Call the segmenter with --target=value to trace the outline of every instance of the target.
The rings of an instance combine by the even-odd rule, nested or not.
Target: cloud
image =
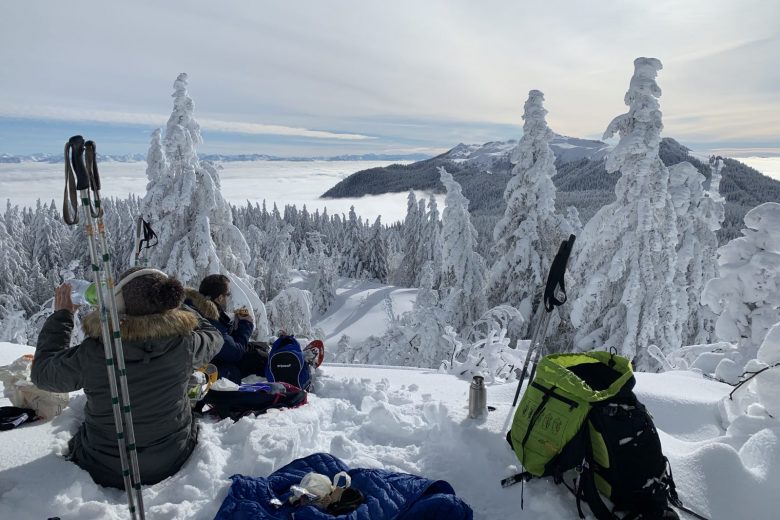
[[[47,0],[45,13],[28,2],[9,2],[0,18],[1,104],[112,108],[123,113],[138,108],[145,113],[123,116],[123,121],[144,120],[143,124],[161,125],[170,109],[168,95],[177,72],[190,73],[190,90],[204,129],[222,133],[311,137],[319,143],[355,146],[444,147],[486,135],[486,140],[502,137],[493,131],[503,124],[520,129],[524,98],[531,88],[545,92],[549,124],[561,134],[598,137],[613,117],[626,110],[622,102],[637,55],[658,57],[666,66],[658,78],[664,93],[661,103],[670,136],[678,132],[715,142],[731,136],[768,140],[774,137],[780,46],[780,3],[763,0],[670,0],[606,2],[547,1],[530,6],[513,0],[479,3],[462,0],[390,3],[343,0],[336,2],[251,2],[224,0],[217,11],[208,3],[179,0],[120,3],[109,10],[99,0],[84,0],[79,11],[67,3]],[[717,113],[729,104],[737,111],[747,104],[753,124],[750,129],[734,115]],[[62,49],[89,49],[90,59],[62,59]],[[81,27],[85,11],[92,13],[90,31],[58,31],[58,27]],[[677,128],[673,116],[692,121]]]
[[[168,116],[159,114],[88,109],[77,109],[57,107],[37,106],[17,106],[0,107],[0,117],[45,120],[70,121],[82,121],[115,124],[126,124],[158,127],[166,123]],[[254,135],[276,135],[294,137],[356,141],[376,139],[375,137],[361,134],[333,132],[286,126],[200,118],[196,117],[202,129],[217,132]]]

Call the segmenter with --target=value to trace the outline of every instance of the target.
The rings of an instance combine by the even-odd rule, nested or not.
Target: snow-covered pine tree
[[[424,240],[428,250],[426,255],[431,263],[431,267],[433,271],[433,283],[432,287],[439,288],[441,281],[442,259],[441,222],[437,201],[432,193],[428,200],[428,211],[426,217],[426,232]],[[420,276],[420,285],[422,285],[422,273]]]
[[[264,282],[266,278],[266,272],[267,266],[265,261],[259,252],[259,245],[263,243],[263,234],[258,227],[250,224],[246,237],[250,246],[250,250],[254,252],[251,260],[247,268],[249,273],[253,278],[255,282],[253,288],[262,301],[267,301],[267,294]]]
[[[746,362],[757,357],[758,349],[771,327],[780,321],[780,203],[767,202],[749,211],[744,218],[745,227],[742,231],[743,236],[732,240],[718,250],[719,276],[708,281],[700,300],[716,314],[715,335],[721,340],[736,343],[738,347],[738,356],[733,359],[723,359],[715,374],[731,381],[740,374]]]
[[[234,274],[251,286],[255,283],[248,275],[245,265],[249,263],[251,259],[249,247],[242,233],[233,223],[233,218],[230,204],[224,199],[221,193],[221,184],[217,166],[209,161],[203,161],[200,166],[213,180],[215,187],[214,196],[215,204],[209,216],[209,222],[211,234],[222,269]]]
[[[42,273],[47,277],[51,271],[56,273],[65,262],[62,255],[62,246],[65,228],[59,217],[54,200],[51,205],[43,204],[39,200],[30,226],[31,235],[33,240],[31,244],[31,259],[39,263]]]
[[[716,315],[708,306],[701,302],[701,297],[708,281],[720,275],[717,259],[717,252],[719,245],[717,234],[725,219],[725,199],[720,193],[721,172],[724,166],[723,158],[712,156],[709,161],[711,172],[709,183],[704,182],[706,187],[704,197],[699,203],[701,218],[704,224],[708,226],[713,234],[706,234],[701,243],[701,266],[702,290],[698,293],[696,302],[700,304],[697,330],[698,334],[691,343],[696,344],[708,343],[714,340]]]
[[[142,212],[152,223],[159,237],[159,243],[151,252],[150,264],[176,276],[184,283],[196,284],[208,274],[231,272],[253,287],[254,283],[246,273],[245,265],[249,260],[249,249],[241,232],[233,225],[230,207],[221,195],[217,169],[209,162],[200,163],[197,154],[197,146],[202,143],[199,126],[193,115],[194,105],[187,92],[187,74],[181,73],[174,83],[174,104],[162,142],[158,132],[154,132],[148,155],[149,160],[147,193],[142,202]]]
[[[381,217],[377,217],[373,225],[369,231],[370,235],[365,244],[365,250],[363,253],[365,259],[364,274],[366,278],[375,280],[381,283],[387,283],[388,273],[388,269],[387,248],[385,242],[382,224],[381,223]]]
[[[159,128],[154,130],[147,155],[147,163],[146,174],[149,181],[147,185],[147,192],[142,202],[143,217],[148,221],[156,222],[163,211],[170,212],[175,210],[168,199],[174,178],[174,172],[169,166],[163,147],[161,130]]]
[[[20,249],[20,245],[7,230],[5,221],[0,220],[0,341],[8,341],[26,343],[27,339],[25,321],[26,310],[31,311],[36,307],[29,294],[17,283],[27,279],[25,261]],[[9,202],[4,220],[10,220],[9,212],[12,211]]]
[[[274,298],[282,291],[286,288],[290,281],[289,268],[289,245],[292,227],[280,220],[278,225],[275,220],[270,220],[270,226],[266,234],[266,251],[268,251],[265,267],[264,280],[264,285],[266,292],[266,297],[270,300]]]
[[[544,94],[537,90],[531,90],[525,103],[523,135],[510,157],[513,164],[512,176],[503,195],[507,205],[503,218],[495,225],[494,234],[496,260],[490,272],[488,291],[490,305],[509,304],[519,309],[528,324],[534,308],[540,303],[548,270],[561,243],[573,233],[578,234],[580,225],[579,221],[571,222],[555,211],[556,189],[551,178],[556,174],[554,154],[548,145],[554,134],[547,125],[545,118],[547,111],[543,106]]]
[[[420,287],[415,300],[412,318],[412,328],[416,333],[415,341],[418,345],[418,366],[422,367],[437,368],[449,353],[450,344],[444,337],[444,320],[439,302],[439,295],[434,287],[435,277],[432,261],[430,261],[425,263],[422,270]]]
[[[404,287],[412,287],[416,286],[416,281],[423,263],[423,246],[421,238],[423,230],[423,223],[424,215],[420,215],[418,203],[414,192],[410,191],[408,195],[407,213],[403,225],[403,255],[395,276],[395,284]]]
[[[346,226],[341,257],[340,270],[340,275],[351,278],[361,278],[364,276],[365,264],[364,252],[365,244],[365,239],[363,235],[363,229],[362,222],[357,216],[353,205],[351,206]]]
[[[311,292],[295,287],[288,287],[275,296],[268,304],[268,320],[271,333],[275,335],[281,331],[298,336],[311,338],[314,332],[311,323]]]
[[[312,305],[321,315],[326,313],[334,301],[336,296],[336,283],[337,279],[335,267],[331,258],[326,255],[324,245],[322,241],[322,236],[319,232],[311,231],[308,234],[308,239],[311,246],[311,254],[309,258],[309,269],[314,272],[312,287]]]
[[[446,292],[444,307],[448,315],[447,322],[457,330],[462,331],[468,327],[483,314],[487,307],[485,288],[486,282],[486,268],[484,259],[476,252],[477,240],[477,232],[471,223],[468,208],[469,201],[462,194],[460,185],[444,167],[440,167],[439,171],[442,182],[446,190],[445,205],[442,216],[442,287]]]
[[[572,307],[571,318],[576,329],[575,348],[582,350],[616,348],[620,354],[636,361],[635,366],[640,370],[652,370],[656,368],[654,359],[647,354],[647,347],[653,343],[666,353],[681,346],[679,335],[680,322],[688,317],[676,314],[674,279],[677,265],[676,253],[677,235],[675,211],[668,191],[669,173],[659,157],[660,133],[663,125],[658,99],[662,93],[654,78],[662,67],[660,60],[652,58],[638,58],[634,61],[635,71],[624,99],[630,110],[612,120],[603,138],[619,133],[620,141],[607,158],[606,167],[609,172],[621,171],[621,177],[615,187],[616,201],[601,208],[587,224],[578,243],[582,246],[574,254],[573,275],[577,278],[578,296]]]
[[[211,234],[209,216],[216,205],[215,195],[216,187],[213,178],[200,166],[195,147],[202,142],[198,125],[193,116],[194,105],[187,93],[187,74],[180,74],[174,83],[174,108],[168,121],[163,142],[169,170],[155,179],[151,178],[142,204],[144,212],[156,226],[159,242],[150,255],[150,264],[178,277],[185,284],[197,284],[205,275],[222,272],[222,268]],[[163,195],[156,181],[168,184]],[[156,144],[153,138],[150,154],[155,153]]]
[[[724,213],[723,199],[719,196],[720,204],[709,197],[701,184],[706,178],[689,162],[681,162],[669,168],[670,177],[669,190],[677,215],[678,242],[677,253],[677,269],[674,285],[678,292],[676,298],[677,314],[686,317],[676,323],[682,328],[678,333],[684,345],[710,343],[714,323],[712,313],[699,302],[706,282],[717,275],[716,251],[718,242],[715,232],[719,229]],[[714,184],[719,184],[719,171],[713,166]]]

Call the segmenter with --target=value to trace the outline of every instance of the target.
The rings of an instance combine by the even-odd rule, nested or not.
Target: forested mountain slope
[[[446,167],[461,185],[465,196],[469,199],[473,222],[480,233],[481,248],[484,252],[489,244],[493,227],[504,210],[503,193],[510,176],[511,164],[508,158],[517,141],[512,140],[504,142],[492,142],[481,145],[459,145],[439,156],[410,164],[368,169],[354,173],[323,194],[323,198],[338,198],[414,190],[422,190],[443,193],[437,169],[440,165]],[[620,176],[619,172],[610,174],[605,171],[604,158],[610,147],[604,142],[557,136],[550,145],[556,155],[557,174],[553,179],[557,189],[556,207],[563,209],[571,205],[577,208],[583,223],[587,222],[600,207],[614,200],[614,186]],[[750,209],[764,202],[780,202],[780,181],[775,180],[734,159],[726,159],[719,190],[726,199],[726,215],[722,230],[718,234],[721,244],[740,235],[744,216]],[[690,154],[690,150],[673,139],[665,137],[661,144],[661,158],[667,166],[688,160],[709,180],[709,166]]]

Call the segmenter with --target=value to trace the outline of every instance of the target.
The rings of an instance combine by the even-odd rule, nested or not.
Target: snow
[[[212,519],[228,491],[230,474],[265,476],[292,460],[316,452],[330,452],[354,467],[379,467],[448,480],[474,510],[476,519],[504,518],[565,519],[576,517],[575,499],[564,488],[544,479],[526,484],[524,511],[519,509],[521,486],[502,490],[499,480],[519,470],[519,463],[503,437],[510,425],[514,384],[487,384],[488,405],[497,408],[482,420],[467,419],[468,380],[426,369],[325,363],[320,369],[316,390],[305,407],[274,412],[255,418],[243,418],[239,422],[203,420],[197,449],[179,473],[164,482],[143,489],[149,519]],[[684,504],[714,520],[773,518],[780,478],[780,425],[776,419],[743,415],[726,430],[721,417],[721,406],[732,387],[706,379],[696,372],[678,371],[659,374],[637,374],[636,393],[652,413]],[[95,485],[86,473],[61,457],[67,441],[82,420],[85,397],[80,392],[71,394],[70,407],[52,421],[34,423],[0,435],[0,518],[118,519],[127,517],[124,493]],[[384,298],[391,297],[396,314],[411,308],[417,291],[340,278],[335,301],[329,312],[312,323],[325,332],[329,356],[342,333],[359,338],[385,330]],[[0,342],[0,366],[35,350],[31,347]],[[305,287],[308,273],[295,273],[293,285]]]

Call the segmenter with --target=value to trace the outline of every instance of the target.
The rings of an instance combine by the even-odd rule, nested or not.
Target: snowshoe
[[[323,342],[320,340],[313,340],[307,345],[303,351],[304,356],[307,362],[317,368],[323,363],[325,355],[325,348]]]

